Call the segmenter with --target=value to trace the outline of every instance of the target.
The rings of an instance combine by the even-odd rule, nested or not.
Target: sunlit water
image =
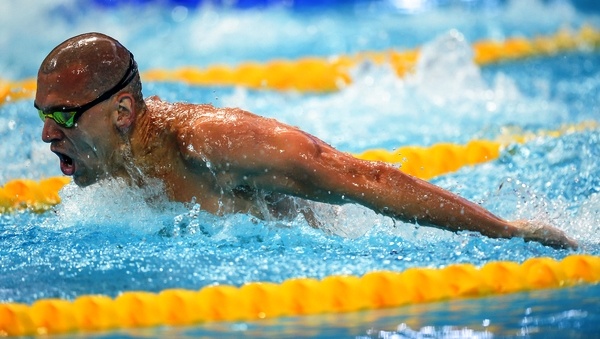
[[[186,65],[205,66],[217,63],[235,65],[243,61],[352,53],[368,50],[424,48],[416,73],[400,80],[388,67],[364,63],[353,70],[354,82],[337,93],[323,94],[284,93],[233,88],[204,88],[168,83],[146,83],[143,91],[173,101],[207,102],[219,106],[236,106],[295,125],[349,153],[374,148],[394,149],[404,145],[430,145],[437,142],[464,143],[473,139],[495,139],[505,127],[532,132],[557,129],[563,124],[597,120],[600,104],[600,54],[596,51],[581,51],[479,68],[471,62],[470,43],[479,39],[550,34],[562,27],[578,28],[585,22],[600,28],[597,12],[579,12],[570,4],[546,5],[528,0],[506,5],[452,6],[410,15],[360,4],[342,9],[320,8],[320,12],[292,11],[282,8],[237,11],[214,8],[188,9],[160,6],[99,8],[81,1],[40,1],[34,6],[6,0],[0,4],[0,26],[5,33],[0,38],[0,77],[16,80],[35,76],[38,65],[51,48],[70,36],[87,31],[100,31],[113,35],[132,50],[142,70]],[[326,225],[324,231],[311,228],[302,218],[283,222],[265,222],[246,215],[211,216],[193,205],[146,198],[160,196],[160,186],[136,191],[118,182],[106,182],[83,190],[69,184],[61,193],[63,203],[44,215],[21,212],[0,216],[0,301],[30,302],[42,298],[57,297],[71,299],[83,294],[99,293],[114,296],[126,290],[158,291],[173,287],[196,289],[213,284],[239,285],[253,281],[280,282],[291,277],[323,277],[335,274],[361,275],[374,270],[403,270],[410,267],[441,267],[459,261],[478,265],[497,260],[523,261],[531,257],[545,256],[560,259],[574,252],[553,249],[518,239],[504,240],[490,239],[466,232],[457,234],[396,222],[358,206],[331,207],[314,205]],[[498,160],[436,178],[432,182],[474,201],[507,219],[531,218],[556,224],[581,243],[579,252],[600,255],[600,171],[598,167],[600,130],[590,130],[508,147]],[[547,334],[560,328],[569,330],[561,333],[593,333],[599,317],[597,286],[541,295],[520,295],[496,300],[461,301],[356,315],[285,319],[278,323],[218,324],[168,335],[195,336],[240,331],[249,335],[266,335],[313,336],[294,331],[316,323],[316,336],[423,337],[479,337]],[[1,159],[0,184],[15,178],[38,178],[60,175],[57,158],[40,139],[41,124],[29,99],[0,106]],[[504,302],[506,307],[482,317],[482,308]],[[355,321],[356,327],[330,325]],[[449,316],[455,308],[463,316]],[[160,335],[141,332],[130,335]]]

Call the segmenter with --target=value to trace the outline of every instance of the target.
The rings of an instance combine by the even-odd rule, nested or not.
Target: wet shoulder
[[[236,108],[218,108],[208,104],[197,104],[181,102],[170,102],[164,101],[157,97],[151,97],[146,100],[147,109],[153,129],[157,129],[160,133],[170,135],[178,145],[183,154],[201,152],[206,148],[215,148],[231,134],[241,132],[235,127],[242,121],[247,121],[252,114]]]
[[[177,131],[188,128],[203,120],[211,120],[218,110],[210,104],[197,104],[182,102],[168,102],[163,100],[156,96],[153,96],[146,99],[145,102],[152,121],[163,129]]]

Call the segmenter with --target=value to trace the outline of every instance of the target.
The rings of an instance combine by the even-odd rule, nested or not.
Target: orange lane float
[[[360,63],[369,62],[376,64],[390,64],[398,76],[402,76],[413,71],[419,56],[419,48],[411,50],[401,51],[392,50],[363,52],[353,55],[343,55],[328,57],[306,57],[295,60],[272,60],[266,63],[246,62],[236,66],[214,65],[203,68],[192,66],[186,66],[175,70],[159,69],[149,70],[142,73],[143,81],[170,82],[181,82],[192,85],[205,86],[240,86],[255,89],[268,89],[286,91],[311,92],[329,92],[338,90],[352,82],[350,71]],[[600,47],[600,31],[590,25],[584,25],[577,31],[562,29],[552,35],[535,37],[531,39],[520,37],[509,38],[503,41],[484,40],[473,43],[474,61],[481,66],[536,56],[545,56],[573,50],[592,50]],[[26,80],[13,82],[0,79],[0,104],[31,97],[35,91],[35,80]]]
[[[366,62],[391,65],[399,77],[413,71],[419,56],[419,49],[404,51],[391,50],[376,52],[372,51],[349,55],[344,55],[327,58],[307,57],[296,60],[275,60],[262,64],[253,62],[243,63],[236,67],[221,65],[212,66],[205,69],[194,67],[186,67],[174,70],[152,70],[142,74],[145,81],[181,82],[193,85],[228,86],[241,86],[254,89],[271,89],[285,91],[312,92],[329,92],[338,90],[352,82],[350,71],[359,64]],[[594,49],[600,46],[600,32],[591,26],[583,26],[577,33],[564,28],[553,35],[537,37],[531,40],[519,37],[510,38],[503,41],[494,41],[488,40],[477,42],[472,45],[474,52],[474,61],[482,66],[500,62],[521,59],[535,56],[548,55],[579,49]]]
[[[514,128],[505,128],[495,140],[472,140],[466,144],[440,143],[429,146],[404,146],[391,151],[383,149],[376,149],[368,150],[354,156],[366,160],[381,161],[400,165],[400,170],[408,174],[427,180],[440,175],[456,171],[465,166],[471,166],[494,160],[498,158],[502,149],[511,144],[522,144],[535,139],[545,137],[556,138],[562,135],[589,130],[598,129],[600,125],[595,121],[586,121],[576,124],[568,124],[554,130],[545,130],[533,132],[529,132]]]
[[[20,209],[28,209],[37,212],[42,212],[47,210],[52,206],[57,204],[61,201],[58,193],[60,189],[71,180],[67,177],[51,177],[38,181],[27,179],[17,179],[7,182],[4,186],[0,187],[0,214]]]
[[[479,268],[469,264],[455,264],[440,269],[422,268],[410,268],[403,272],[380,271],[368,273],[361,277],[351,276],[329,276],[321,280],[309,278],[293,278],[280,284],[256,282],[237,287],[226,285],[204,287],[199,290],[169,289],[156,293],[132,291],[125,292],[115,298],[98,295],[83,295],[72,301],[57,299],[41,299],[30,305],[11,303],[0,304],[0,336],[19,336],[114,330],[118,329],[163,326],[192,325],[212,321],[235,321],[263,319],[285,316],[348,312],[395,307],[404,305],[462,298],[468,298],[542,289],[569,287],[584,283],[590,284],[600,282],[600,257],[585,255],[570,255],[560,261],[544,257],[528,259],[521,264],[510,262],[491,262]]]
[[[0,105],[13,101],[30,98],[34,96],[36,88],[36,80],[30,79],[19,81],[11,82],[0,78]]]

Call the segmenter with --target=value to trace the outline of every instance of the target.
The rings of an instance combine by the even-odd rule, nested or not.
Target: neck
[[[147,152],[146,139],[142,137],[150,133],[147,122],[145,108],[138,112],[135,122],[129,131],[120,133],[121,142],[119,152],[119,156],[121,163],[121,177],[131,185],[142,186],[144,185],[146,174],[144,156]]]
[[[165,164],[170,163],[171,154],[169,144],[168,128],[155,119],[156,113],[152,107],[145,107],[138,116],[131,132],[131,137],[127,140],[130,152],[123,152],[126,163],[131,164],[127,171],[132,178],[134,183],[142,183],[149,177],[161,177],[166,167]]]
[[[145,158],[152,150],[152,140],[154,135],[156,135],[156,128],[152,125],[150,116],[151,114],[145,106],[138,114],[129,139],[132,149],[132,156],[134,161],[138,158]]]

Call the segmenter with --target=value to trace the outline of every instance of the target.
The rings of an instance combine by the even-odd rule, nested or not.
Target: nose
[[[61,140],[64,136],[62,129],[58,126],[54,120],[47,118],[44,121],[42,132],[42,140],[47,143],[52,143],[50,142]]]

